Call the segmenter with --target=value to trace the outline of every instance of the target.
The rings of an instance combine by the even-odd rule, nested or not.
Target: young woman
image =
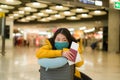
[[[77,42],[76,40],[71,34],[67,28],[60,28],[54,33],[53,37],[52,37],[47,40],[46,39],[46,44],[38,49],[36,53],[36,57],[39,59],[43,58],[47,58],[60,57],[62,56],[65,57],[70,60],[73,58],[72,53],[70,50],[70,47],[73,40],[73,42]],[[78,67],[82,66],[84,61],[82,60],[76,63],[74,69],[75,67],[74,76],[74,80],[81,80],[81,79],[80,71],[79,71],[75,68]],[[78,49],[79,52],[82,52],[80,51],[82,50]]]

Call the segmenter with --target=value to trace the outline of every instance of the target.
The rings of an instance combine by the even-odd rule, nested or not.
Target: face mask
[[[55,42],[55,45],[56,49],[61,50],[64,48],[66,48],[70,45],[69,44],[68,42]]]

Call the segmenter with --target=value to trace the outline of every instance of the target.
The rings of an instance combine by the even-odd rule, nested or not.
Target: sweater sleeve
[[[57,57],[61,56],[62,50],[52,50],[52,47],[49,41],[47,40],[44,42],[47,43],[36,51],[36,57],[39,58],[48,58]]]

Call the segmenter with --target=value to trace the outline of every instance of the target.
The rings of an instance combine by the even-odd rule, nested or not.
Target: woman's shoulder
[[[50,44],[50,43],[49,39],[45,39],[45,44]]]
[[[40,48],[51,48],[52,46],[49,40],[50,39],[45,39],[44,42],[43,46]]]

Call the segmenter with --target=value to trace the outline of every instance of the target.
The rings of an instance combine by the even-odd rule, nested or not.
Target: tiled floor
[[[37,60],[35,56],[35,54],[36,48],[22,48],[19,47],[15,48],[6,50],[6,55],[4,56],[0,55],[0,80],[40,80],[39,71],[39,65],[37,64]],[[85,63],[80,69],[80,70],[88,75],[94,79],[92,80],[120,80],[120,54],[113,53],[109,53],[100,51],[93,51],[89,48],[85,48],[84,55]]]

